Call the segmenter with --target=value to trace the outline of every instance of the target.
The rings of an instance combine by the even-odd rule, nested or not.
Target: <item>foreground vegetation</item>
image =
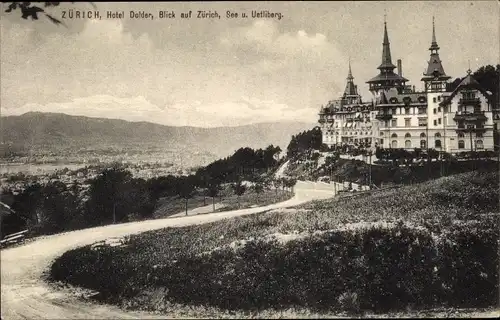
[[[312,202],[302,206],[295,212],[271,212],[225,220],[208,224],[152,231],[131,237],[125,247],[94,250],[89,246],[67,252],[55,261],[50,270],[50,279],[99,291],[99,299],[124,306],[168,312],[176,304],[215,308],[219,310],[242,310],[246,312],[274,309],[305,308],[319,312],[347,311],[356,313],[370,311],[374,312],[441,307],[485,307],[494,305],[498,300],[499,176],[497,171],[483,170],[443,178],[430,182],[375,193],[371,196],[358,196],[355,201],[346,198]]]

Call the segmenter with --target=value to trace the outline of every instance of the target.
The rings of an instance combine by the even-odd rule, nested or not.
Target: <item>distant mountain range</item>
[[[204,128],[167,126],[145,122],[132,122],[121,120],[75,116],[58,113],[29,112],[19,116],[0,117],[1,129],[1,141],[4,145],[9,144],[19,146],[25,150],[31,149],[44,150],[77,150],[83,148],[105,148],[109,146],[116,147],[137,148],[154,146],[171,150],[188,150],[192,152],[208,152],[220,158],[231,154],[240,147],[262,148],[271,144],[280,146],[285,151],[292,135],[311,128],[316,124],[299,122],[265,123],[231,127]]]

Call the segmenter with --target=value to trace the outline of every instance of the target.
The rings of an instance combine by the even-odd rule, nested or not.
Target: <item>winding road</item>
[[[148,313],[128,312],[113,306],[88,303],[79,298],[69,290],[56,289],[46,283],[43,279],[43,274],[50,266],[53,260],[68,250],[110,238],[139,233],[151,230],[169,227],[177,227],[211,222],[227,218],[252,214],[269,210],[295,206],[311,200],[332,197],[333,191],[317,190],[314,183],[298,181],[295,190],[294,198],[283,202],[262,207],[199,215],[143,221],[85,229],[39,238],[22,246],[5,249],[0,252],[1,258],[1,319],[96,319],[111,318],[130,319],[159,318],[166,319],[165,315],[160,316]]]

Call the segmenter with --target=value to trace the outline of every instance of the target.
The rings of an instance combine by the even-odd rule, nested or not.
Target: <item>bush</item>
[[[481,307],[494,305],[498,298],[498,258],[499,222],[496,215],[486,215],[498,211],[498,173],[482,172],[460,175],[397,190],[387,190],[356,200],[337,200],[317,201],[303,206],[310,210],[294,213],[271,213],[246,216],[202,225],[153,231],[132,237],[128,247],[93,251],[88,246],[66,253],[55,261],[51,271],[54,280],[58,280],[100,291],[112,301],[121,300],[134,301],[139,293],[143,296],[155,288],[166,288],[165,298],[170,302],[195,305],[208,305],[222,309],[257,310],[275,308],[301,307],[322,311],[332,310],[385,312],[410,308],[458,307]],[[418,225],[393,224],[341,230],[337,227],[346,222],[387,221],[397,219]],[[304,237],[283,243],[263,237],[278,232],[289,234],[293,231],[305,232]],[[477,195],[486,203],[486,207],[478,207],[474,199]],[[248,238],[247,244],[239,245],[235,241]],[[312,234],[318,230],[324,230],[318,234]]]

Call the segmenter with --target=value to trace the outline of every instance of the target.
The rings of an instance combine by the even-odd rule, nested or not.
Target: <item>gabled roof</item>
[[[459,85],[453,90],[449,96],[440,103],[440,105],[445,105],[449,103],[460,91],[468,89],[472,89],[480,91],[488,100],[491,99],[491,94],[488,93],[477,81],[473,76],[472,76],[470,68],[467,72],[467,76],[463,78]]]

